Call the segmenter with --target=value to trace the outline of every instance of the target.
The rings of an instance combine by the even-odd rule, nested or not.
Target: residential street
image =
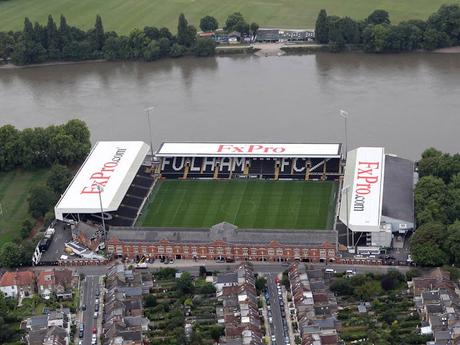
[[[96,296],[96,291],[98,288],[101,292],[101,287],[99,283],[100,277],[99,275],[87,275],[85,281],[83,285],[83,292],[82,297],[80,305],[86,304],[86,310],[82,312],[83,316],[84,332],[83,345],[91,345],[92,331],[95,326],[96,328],[96,319],[94,318],[95,306],[95,299],[99,297]]]
[[[282,318],[277,289],[276,282],[275,283],[276,274],[272,273],[267,274],[267,286],[269,293],[273,323],[271,324],[271,328],[272,334],[274,334],[276,338],[276,344],[280,345],[284,344],[284,335]]]

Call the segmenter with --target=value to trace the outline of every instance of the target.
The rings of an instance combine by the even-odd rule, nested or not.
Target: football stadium
[[[180,142],[164,143],[150,156],[149,146],[142,142],[98,142],[55,207],[56,219],[71,224],[73,240],[89,248],[105,248],[110,256],[140,259],[148,257],[163,260],[183,259],[283,261],[299,260],[309,262],[342,261],[338,254],[340,233],[341,250],[358,245],[384,247],[390,246],[395,233],[402,233],[413,227],[413,162],[385,154],[383,148],[359,148],[350,152],[345,167],[340,144],[254,143],[208,143]]]
[[[258,229],[332,229],[337,191],[336,184],[341,172],[339,144],[208,143],[189,143],[163,143],[156,154],[156,169],[159,179],[138,225],[143,226],[170,227],[209,227],[223,221],[231,223],[239,227]]]

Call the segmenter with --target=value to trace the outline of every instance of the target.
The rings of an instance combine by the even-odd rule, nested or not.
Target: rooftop
[[[209,243],[218,240],[222,240],[231,243],[260,243],[265,240],[268,243],[273,241],[288,245],[295,245],[301,243],[312,245],[321,245],[327,242],[333,248],[337,240],[337,235],[336,231],[328,230],[308,230],[304,231],[300,230],[266,229],[262,230],[250,229],[239,229],[233,224],[222,222],[211,227],[211,229],[203,228],[141,228],[119,227],[112,227],[108,233],[108,241],[115,240],[130,242],[157,242],[161,240],[167,240],[171,242],[188,243]]]

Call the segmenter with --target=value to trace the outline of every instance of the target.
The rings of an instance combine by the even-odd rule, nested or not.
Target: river
[[[261,57],[252,56],[165,60],[152,63],[92,63],[11,69],[0,69],[0,124],[10,123],[20,128],[62,123],[72,118],[79,118],[87,122],[91,130],[93,140],[149,140],[145,108],[152,105],[157,106],[151,117],[154,146],[163,141],[262,141],[285,142],[344,142],[344,123],[339,114],[339,109],[348,110],[349,148],[360,146],[385,146],[388,152],[416,160],[425,148],[431,146],[450,152],[460,152],[460,54],[410,54],[388,55],[344,54],[319,54],[301,56]]]

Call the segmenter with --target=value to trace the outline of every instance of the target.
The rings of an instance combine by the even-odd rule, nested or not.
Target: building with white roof
[[[141,204],[142,198],[147,195],[154,180],[148,175],[144,173],[142,166],[150,147],[146,143],[139,141],[105,141],[96,143],[85,161],[58,202],[55,207],[55,219],[62,220],[66,218],[78,219],[92,216],[101,218],[101,211],[104,213],[107,221],[113,220],[114,212],[119,212],[118,216],[119,224],[132,225],[132,221],[122,221],[134,217],[132,208]]]
[[[370,241],[369,246],[390,246],[393,233],[403,233],[414,228],[414,200],[413,196],[414,186],[414,163],[409,160],[386,154],[383,147],[361,147],[348,152],[345,170],[339,214],[340,221],[348,227],[350,231],[369,233]]]

